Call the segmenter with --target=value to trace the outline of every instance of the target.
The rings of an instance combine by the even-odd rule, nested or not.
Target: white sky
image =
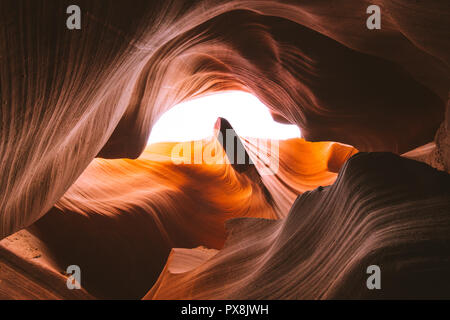
[[[185,141],[200,140],[212,136],[215,122],[219,116],[227,119],[236,131],[238,135],[245,137],[278,139],[280,140],[297,137],[301,136],[299,128],[295,125],[289,125],[278,123],[273,120],[268,108],[253,95],[245,92],[235,91],[219,93],[202,97],[178,104],[162,115],[153,127],[148,143],[149,144],[157,142],[181,142]]]

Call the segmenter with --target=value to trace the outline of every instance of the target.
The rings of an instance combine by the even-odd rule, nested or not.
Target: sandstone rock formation
[[[405,289],[410,278],[394,278],[395,271],[430,279],[430,284],[420,283],[424,296],[447,296],[449,287],[439,287],[429,268],[434,260],[443,268],[448,264],[448,192],[450,107],[449,102],[450,10],[448,1],[372,0],[306,1],[220,1],[206,0],[146,1],[76,1],[82,12],[82,30],[66,29],[66,1],[1,0],[0,4],[0,240],[0,297],[66,298],[125,297],[172,298],[178,297],[293,298],[368,297],[356,283],[363,262],[385,261],[393,285],[382,297],[417,296],[419,291]],[[243,90],[255,95],[270,108],[275,120],[299,125],[303,138],[280,142],[279,169],[274,175],[260,175],[264,164],[252,139],[240,138],[255,166],[241,172],[230,165],[176,165],[168,161],[173,144],[162,144],[145,149],[152,126],[170,107],[191,98],[226,90]],[[57,282],[71,258],[86,266],[84,292],[65,292]],[[368,30],[366,8],[373,3],[381,7],[382,29]],[[229,291],[217,292],[204,277],[209,274],[224,274]],[[250,254],[232,279],[222,270],[225,263],[235,264],[241,254]],[[258,272],[247,279],[247,289],[235,284],[245,276],[247,263],[259,263]],[[232,232],[228,239],[224,225],[231,217],[261,218],[265,220],[236,220],[228,223]],[[168,280],[185,281],[188,286],[174,290]],[[187,293],[188,287],[208,285],[209,290]],[[121,273],[114,288],[108,278],[120,269]],[[249,250],[243,253],[233,247],[238,240]],[[219,150],[220,143],[213,139],[205,143]],[[102,266],[116,262],[109,275]],[[305,211],[299,204],[312,207]],[[188,251],[199,246],[209,248]]]

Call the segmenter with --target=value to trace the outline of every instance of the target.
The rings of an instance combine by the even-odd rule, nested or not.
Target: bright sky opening
[[[283,140],[298,137],[302,137],[299,128],[295,125],[282,124],[274,121],[267,107],[257,98],[249,93],[237,91],[220,93],[194,99],[178,104],[162,115],[153,127],[148,144],[159,142],[180,142],[205,139],[212,136],[214,125],[218,117],[226,118],[239,136],[250,138],[267,138],[278,140]]]

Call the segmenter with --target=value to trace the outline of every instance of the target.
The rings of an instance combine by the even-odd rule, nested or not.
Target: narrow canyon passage
[[[313,299],[450,298],[450,233],[450,107],[449,100],[450,78],[450,5],[444,1],[335,1],[332,6],[328,1],[141,1],[78,1],[82,16],[80,29],[67,28],[67,1],[0,1],[0,299]],[[366,283],[368,265],[379,265],[383,274],[383,290],[368,290]],[[367,28],[367,6],[380,6],[382,21],[380,29]],[[81,289],[69,291],[67,267],[75,265],[82,271]]]

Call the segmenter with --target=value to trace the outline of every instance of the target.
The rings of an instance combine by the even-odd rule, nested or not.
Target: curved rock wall
[[[350,144],[363,151],[373,150],[403,152],[431,141],[443,118],[448,91],[448,42],[445,34],[448,29],[448,5],[441,1],[375,1],[383,10],[383,28],[374,32],[365,28],[367,1],[339,1],[330,6],[327,2],[219,1],[190,2],[186,1],[138,1],[131,5],[126,1],[107,1],[103,3],[79,2],[83,14],[82,30],[65,29],[67,2],[35,1],[3,1],[1,5],[0,70],[2,104],[0,153],[2,170],[0,201],[1,213],[0,238],[29,225],[47,212],[72,184],[96,155],[111,158],[137,158],[144,148],[152,125],[160,114],[178,102],[193,96],[219,90],[238,89],[250,91],[285,119],[300,126],[305,137],[311,141],[328,140]]]

